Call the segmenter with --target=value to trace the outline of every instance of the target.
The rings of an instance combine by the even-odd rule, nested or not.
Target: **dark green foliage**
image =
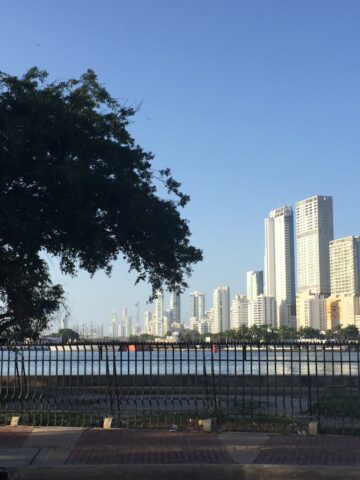
[[[188,223],[180,217],[179,209],[190,199],[179,190],[180,184],[173,179],[169,168],[156,172],[151,168],[152,154],[143,151],[129,134],[127,126],[135,110],[121,107],[98,82],[95,73],[90,70],[78,80],[48,83],[46,73],[33,68],[21,78],[0,73],[0,314],[0,336],[9,335],[36,337],[62,302],[62,286],[52,285],[47,266],[41,256],[42,251],[58,257],[63,272],[74,276],[80,267],[93,275],[99,268],[110,275],[112,263],[121,255],[138,275],[136,279],[149,282],[155,291],[160,288],[180,289],[186,286],[185,277],[191,273],[192,264],[202,259],[201,251],[190,245]],[[155,184],[159,182],[165,186],[169,194],[167,198],[160,198]]]
[[[201,335],[197,332],[190,330],[185,331],[179,338],[180,341],[204,341],[208,338],[215,342],[230,342],[234,341],[249,342],[263,342],[267,343],[282,342],[289,342],[297,340],[314,340],[319,339],[331,341],[337,341],[341,342],[355,340],[360,340],[359,329],[354,325],[350,325],[344,328],[339,325],[324,333],[316,329],[309,327],[304,327],[297,330],[293,327],[283,326],[277,328],[270,325],[254,325],[250,327],[242,324],[238,330],[230,330],[214,334],[205,334]]]
[[[68,328],[64,328],[66,329],[60,329],[57,335],[62,337],[62,341],[63,343],[67,343],[70,341],[76,341],[80,340],[80,336],[77,332],[72,329]]]

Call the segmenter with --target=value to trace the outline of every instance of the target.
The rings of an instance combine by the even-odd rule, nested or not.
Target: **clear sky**
[[[334,196],[335,237],[360,233],[359,215],[360,195],[359,155],[360,149],[360,1],[353,0],[64,0],[57,2],[45,0],[2,0],[0,18],[0,69],[11,74],[21,74],[33,65],[49,71],[51,79],[65,79],[78,76],[90,67],[96,71],[100,80],[116,98],[128,105],[142,105],[130,128],[138,144],[156,154],[156,167],[170,167],[175,178],[183,183],[183,191],[191,196],[191,202],[182,213],[190,221],[193,243],[204,250],[204,262],[196,266],[189,287],[205,291],[209,308],[213,289],[220,285],[229,285],[232,294],[245,292],[246,270],[262,269],[264,249],[263,220],[270,210],[316,194]],[[100,273],[93,279],[82,273],[74,280],[60,276],[53,262],[54,277],[65,284],[73,322],[104,323],[106,331],[111,311],[126,306],[135,315],[134,304],[139,301],[143,313],[150,291],[147,285],[135,287],[124,263],[117,264],[110,280]],[[187,316],[188,302],[186,293],[183,299],[183,317]]]

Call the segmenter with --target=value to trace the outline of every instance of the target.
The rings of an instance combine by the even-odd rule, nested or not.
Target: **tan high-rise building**
[[[350,236],[334,240],[330,242],[330,273],[331,295],[327,300],[327,328],[332,328],[340,324],[344,326],[354,324],[360,327],[360,237]]]
[[[331,294],[334,295],[341,294],[360,295],[360,237],[351,236],[335,240],[330,242],[330,276]]]

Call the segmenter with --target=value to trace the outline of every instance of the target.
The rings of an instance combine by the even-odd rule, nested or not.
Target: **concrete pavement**
[[[223,477],[222,480],[231,479],[259,480],[266,479],[338,479],[340,474],[344,479],[360,478],[360,437],[322,435],[316,436],[234,432],[214,433],[192,432],[175,432],[147,430],[59,428],[51,427],[0,427],[0,480],[43,479],[73,478],[80,479],[157,479],[197,478],[197,480]]]

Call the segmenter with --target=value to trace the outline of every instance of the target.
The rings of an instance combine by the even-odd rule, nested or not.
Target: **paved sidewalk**
[[[128,478],[125,472],[139,472],[140,478],[161,478],[161,472],[176,478],[179,471],[189,470],[189,474],[200,480],[202,473],[209,478],[216,474],[226,478],[225,472],[229,472],[230,478],[248,479],[257,478],[336,478],[340,475],[344,478],[360,478],[360,437],[320,435],[312,437],[308,436],[247,433],[236,432],[231,433],[175,432],[161,431],[113,429],[109,430],[95,429],[40,427],[0,427],[0,479],[61,478]],[[312,470],[310,466],[321,466],[334,467],[330,470],[322,467]],[[292,465],[298,468],[296,476],[289,469]],[[282,477],[280,472],[284,472],[289,477]],[[130,478],[137,478],[133,473]]]

